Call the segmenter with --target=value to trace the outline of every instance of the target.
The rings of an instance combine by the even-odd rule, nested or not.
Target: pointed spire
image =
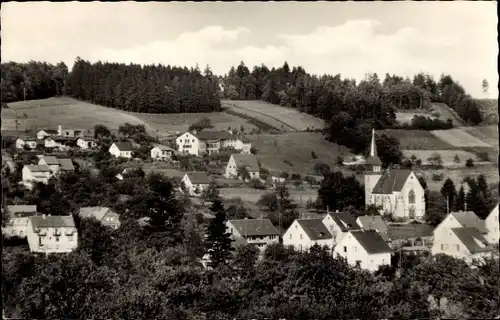
[[[370,153],[368,159],[367,157],[366,165],[370,165],[373,166],[371,170],[379,172],[380,167],[382,163],[379,158],[378,156],[376,144],[375,134],[375,130],[373,128],[372,131],[372,137],[370,147]]]
[[[377,157],[378,157],[377,152],[375,136],[375,131],[376,130],[372,129],[372,137],[371,141],[370,156],[374,158]]]

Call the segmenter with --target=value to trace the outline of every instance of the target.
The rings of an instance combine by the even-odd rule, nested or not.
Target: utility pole
[[[23,86],[23,90],[24,102],[26,99],[26,88],[27,87]]]

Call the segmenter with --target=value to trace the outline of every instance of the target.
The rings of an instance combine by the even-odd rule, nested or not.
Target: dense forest
[[[158,65],[153,65],[123,64],[103,62],[93,63],[77,58],[70,73],[64,63],[60,63],[55,66],[45,63],[32,61],[28,63],[12,63],[2,64],[2,102],[10,102],[22,100],[41,99],[63,94],[85,101],[132,112],[161,113],[209,112],[220,110],[220,101],[218,81],[208,66],[202,74],[198,68],[192,69]],[[23,95],[26,88],[26,96]]]

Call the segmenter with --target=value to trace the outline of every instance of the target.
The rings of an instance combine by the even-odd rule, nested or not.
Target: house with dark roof
[[[181,182],[185,187],[187,191],[190,196],[200,196],[205,189],[207,189],[210,182],[208,175],[204,172],[190,172],[185,174],[183,178],[182,178]]]
[[[132,143],[128,141],[126,142],[114,142],[109,149],[109,152],[112,156],[117,157],[121,157],[131,159],[132,157],[132,152],[136,149]]]
[[[22,238],[26,237],[26,230],[29,218],[29,217],[37,215],[37,205],[7,205],[4,214],[6,214],[8,218],[4,226],[2,226],[2,234],[8,237],[17,236]]]
[[[226,167],[225,174],[226,178],[234,178],[238,176],[238,168],[242,167],[246,168],[247,172],[249,173],[250,179],[258,179],[260,170],[256,156],[252,154],[232,154],[230,158]]]
[[[47,166],[50,168],[53,174],[57,174],[60,172],[71,172],[75,170],[75,168],[73,164],[71,159],[63,158],[58,158],[54,156],[47,156],[41,155],[39,159],[38,165],[42,165]]]
[[[23,136],[17,137],[16,141],[15,142],[16,149],[23,149],[25,148],[34,149],[37,147],[38,141],[36,137],[30,136],[26,135],[28,136]]]
[[[232,132],[224,131],[203,130],[198,132],[196,131],[186,132],[176,138],[176,143],[178,147],[178,151],[181,153],[186,153],[195,155],[210,154],[219,152],[223,148],[232,148],[243,151],[241,153],[250,153],[251,145],[250,141],[246,137],[233,134]]]
[[[52,216],[43,214],[45,215],[32,216],[30,217],[26,228],[28,244],[31,252],[40,253],[69,253],[76,249],[78,245],[78,234],[73,217],[71,215],[67,216]]]
[[[429,251],[430,247],[432,244],[434,227],[424,223],[397,224],[393,223],[387,226],[387,236],[388,240],[387,242],[393,249],[400,248],[409,251],[423,251],[421,250]]]
[[[33,184],[38,182],[42,183],[47,184],[49,179],[53,176],[52,170],[46,165],[25,165],[22,170],[22,184],[29,189],[33,188]]]
[[[365,175],[365,206],[374,205],[380,208],[380,212],[391,214],[395,219],[404,220],[422,220],[425,213],[425,203],[424,190],[414,172],[410,170],[402,169],[388,169],[383,172],[381,168],[382,164],[377,154],[377,150],[375,140],[375,132],[373,129],[370,151],[370,155],[366,161],[367,171]]]
[[[327,246],[331,249],[334,245],[334,238],[322,221],[322,219],[296,219],[283,235],[283,246],[291,246],[300,251],[306,251],[311,247],[315,245],[323,246]]]
[[[79,217],[85,219],[89,219],[94,218],[103,225],[112,229],[118,229],[121,224],[119,217],[119,215],[110,208],[106,207],[94,206],[96,207],[84,207],[80,208],[79,213]]]
[[[155,144],[151,150],[151,158],[155,160],[171,160],[173,155],[176,151],[172,148],[171,147],[160,144]]]
[[[231,235],[233,239],[238,239],[236,238],[244,239],[246,243],[255,245],[262,251],[266,249],[269,244],[275,243],[279,243],[279,233],[269,219],[241,219],[237,220],[230,220],[226,222],[227,230]]]
[[[388,232],[388,227],[386,223],[382,218],[381,216],[376,216],[364,215],[362,216],[358,216],[356,220],[356,221],[360,227],[364,230],[374,230],[378,232],[384,240],[384,241],[388,242],[389,241]]]
[[[335,247],[334,250],[337,256],[345,258],[350,265],[356,266],[373,272],[383,265],[390,265],[391,261],[391,256],[392,250],[386,242],[382,238],[378,232],[374,230],[354,230],[349,232]]]
[[[58,135],[58,131],[53,129],[42,129],[37,132],[37,138],[38,140],[42,140],[46,138],[46,137]]]
[[[322,221],[325,225],[334,238],[335,242],[336,243],[340,242],[347,233],[352,230],[359,230],[360,228],[356,221],[356,218],[348,212],[340,212],[328,212],[324,217]]]

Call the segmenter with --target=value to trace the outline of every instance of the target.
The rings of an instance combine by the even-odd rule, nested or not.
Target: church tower
[[[372,204],[370,200],[373,189],[382,175],[381,167],[382,163],[378,156],[377,151],[375,136],[375,131],[373,128],[372,132],[372,136],[370,148],[370,154],[365,163],[367,167],[366,170],[364,182],[365,186],[365,205]]]

